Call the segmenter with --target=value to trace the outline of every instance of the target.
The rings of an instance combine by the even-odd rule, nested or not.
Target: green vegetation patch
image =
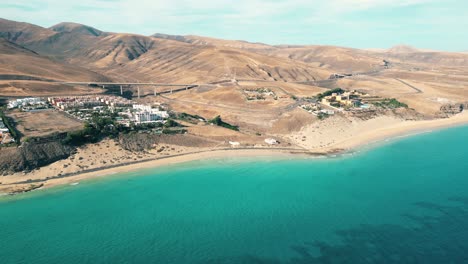
[[[239,131],[239,127],[234,125],[232,125],[223,121],[219,115],[218,116],[209,121],[209,123],[226,128],[237,131]]]
[[[168,134],[182,134],[186,132],[181,129],[183,125],[177,122],[172,119],[168,119],[164,124],[160,123],[147,123],[134,125],[127,127],[117,122],[116,123],[117,115],[109,112],[104,117],[100,114],[94,114],[89,122],[86,122],[82,130],[68,132],[62,142],[65,144],[75,146],[80,146],[89,143],[94,143],[106,137],[115,138],[121,133],[126,133],[138,131],[147,131],[160,129],[161,133]]]
[[[167,119],[165,123],[164,122],[164,127],[167,128],[180,127],[184,127],[183,125],[177,122],[172,119]]]
[[[207,120],[205,118],[198,115],[194,115],[186,113],[182,112],[184,113],[178,113],[175,117],[176,119],[185,121],[191,123],[197,123],[200,121],[206,122],[205,121]]]
[[[408,105],[397,100],[398,99],[393,98],[391,99],[383,99],[382,101],[373,103],[375,105],[373,106],[389,109],[404,108],[408,108]]]
[[[339,88],[334,88],[336,89],[329,90],[324,92],[317,95],[316,98],[320,100],[325,97],[328,96],[332,95],[334,93],[341,94],[345,92],[343,89]]]
[[[184,134],[188,131],[185,129],[183,129],[185,126],[177,122],[172,119],[167,119],[163,126],[162,133],[163,134]]]
[[[317,116],[319,120],[322,120],[328,118],[330,115],[326,113],[320,112]]]
[[[175,134],[184,134],[188,131],[185,129],[171,129],[165,128],[162,130],[162,134],[174,135]]]
[[[64,144],[76,146],[80,146],[87,143],[94,143],[100,140],[105,137],[109,137],[113,138],[117,136],[120,132],[124,132],[124,130],[128,129],[116,123],[112,117],[101,117],[97,114],[92,116],[91,122],[86,122],[82,130],[68,132],[63,140]]]

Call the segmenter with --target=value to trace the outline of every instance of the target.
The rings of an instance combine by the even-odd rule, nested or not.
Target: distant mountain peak
[[[164,34],[160,33],[156,33],[150,36],[154,38],[164,39],[173,40],[181,42],[189,43],[192,42],[185,37],[186,36],[176,35]]]
[[[412,53],[420,51],[418,49],[408,45],[396,45],[388,50],[389,53]]]
[[[104,34],[106,34],[105,33],[99,30],[89,26],[77,23],[69,22],[63,22],[48,28],[56,32],[69,32],[78,33],[96,36],[100,36]]]

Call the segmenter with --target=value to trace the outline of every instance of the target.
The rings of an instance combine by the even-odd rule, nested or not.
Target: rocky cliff
[[[141,133],[131,133],[129,134],[120,134],[118,141],[119,143],[124,149],[132,151],[142,151],[151,149],[155,148],[159,145],[175,145],[187,147],[210,147],[219,144],[219,142],[214,141],[192,135],[156,135]]]
[[[465,110],[468,110],[468,102],[465,102],[463,103],[447,104],[442,106],[440,109],[440,115],[446,117],[447,117],[460,113]]]
[[[75,150],[73,147],[61,143],[58,137],[52,138],[42,139],[35,141],[23,143],[20,147],[14,147],[0,148],[0,175],[7,175],[15,172],[28,171],[47,165],[59,160],[69,157]]]

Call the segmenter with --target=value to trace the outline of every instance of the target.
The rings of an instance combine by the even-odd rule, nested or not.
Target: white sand
[[[416,121],[404,121],[395,117],[383,116],[377,117],[373,119],[363,121],[358,119],[352,120],[348,120],[342,117],[335,117],[324,120],[305,127],[300,131],[287,137],[294,143],[306,149],[315,151],[324,152],[336,150],[349,150],[356,147],[369,144],[389,138],[409,134],[465,124],[468,124],[468,113],[466,111],[451,118],[443,119]]]

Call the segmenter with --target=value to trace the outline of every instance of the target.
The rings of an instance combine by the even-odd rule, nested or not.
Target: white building
[[[32,105],[43,104],[43,102],[40,98],[30,97],[32,98],[27,98],[17,99],[8,103],[8,108],[12,109],[13,108],[21,107],[29,105]]]
[[[169,114],[165,111],[161,111],[158,109],[154,109],[149,105],[133,105],[133,114],[132,112],[133,120],[137,123],[145,123],[159,121],[163,120],[169,117]]]
[[[274,145],[278,144],[278,141],[275,139],[271,138],[267,138],[266,140],[265,138],[265,142],[270,145]]]
[[[151,105],[150,105],[134,104],[133,107],[134,110],[147,111],[151,111],[152,109]]]
[[[9,132],[9,130],[4,124],[2,120],[0,118],[0,132]]]
[[[323,109],[319,112],[321,112],[328,115],[334,115],[335,113],[335,111],[327,109]]]
[[[162,119],[161,115],[147,111],[140,111],[142,112],[137,112],[133,114],[133,115],[135,122],[140,123],[150,122],[155,121],[163,120],[163,117]]]

